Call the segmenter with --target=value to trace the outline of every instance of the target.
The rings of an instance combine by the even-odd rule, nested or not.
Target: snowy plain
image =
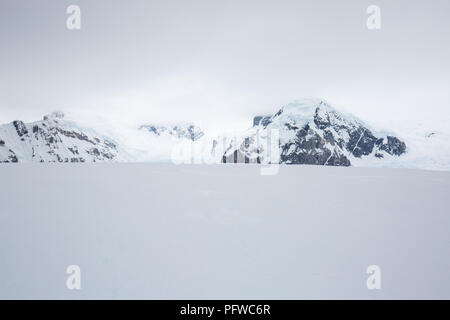
[[[373,299],[450,298],[450,172],[379,168],[295,166],[281,166],[277,175],[262,176],[258,165],[183,165],[143,163],[47,164],[3,164],[0,168],[0,298],[77,299],[130,298],[159,299]],[[381,290],[367,290],[366,285],[366,267],[375,264],[381,267]],[[81,290],[67,290],[66,285],[68,265],[79,265],[81,269]]]

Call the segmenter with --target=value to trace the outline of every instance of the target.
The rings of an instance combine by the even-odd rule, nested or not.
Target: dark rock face
[[[362,156],[366,156],[372,153],[377,138],[373,135],[371,131],[361,125],[353,126],[345,125],[345,119],[340,115],[334,112],[327,112],[324,114],[320,112],[321,110],[320,106],[318,106],[315,111],[314,122],[318,129],[323,131],[329,138],[329,142],[335,141],[331,129],[335,132],[346,131],[349,137],[348,141],[346,143],[345,148],[351,152],[355,157],[359,158]],[[338,139],[337,143],[342,149],[344,141]],[[336,119],[341,121],[335,123],[332,119]]]
[[[28,132],[27,128],[24,123],[24,122],[16,120],[17,121],[13,121],[13,124],[16,129],[18,135],[21,137],[28,134]]]
[[[66,130],[55,126],[54,131],[56,131],[57,132],[52,132],[52,134],[58,133],[64,136],[75,139],[88,142],[92,144],[96,144],[95,143],[94,141],[89,139],[87,135],[84,134],[79,132]],[[51,139],[51,135],[50,137],[47,139]]]
[[[281,146],[280,162],[288,164],[308,164],[319,165],[342,166],[350,166],[350,162],[345,155],[325,148],[325,143],[330,142],[335,143],[329,136],[325,139],[311,129],[308,124],[296,133],[296,138],[293,142],[289,142]]]
[[[270,124],[270,120],[271,116],[255,116],[253,119],[253,126],[256,126],[261,125],[265,127],[269,124]]]
[[[0,163],[17,163],[18,161],[18,159],[16,155],[13,150],[9,149],[8,150],[8,155],[5,157],[0,158]]]
[[[18,159],[13,150],[9,149],[9,152],[12,154],[8,157],[8,161],[5,162],[8,162],[17,163],[18,161]]]
[[[48,115],[45,115],[43,118],[43,120],[50,120],[63,119],[65,115],[64,114],[64,113],[60,111],[56,111]]]
[[[192,125],[189,125],[187,129],[187,133],[185,134],[190,140],[195,141],[201,137],[202,135],[203,137],[203,132],[201,132],[196,128]],[[177,131],[183,132],[184,129],[182,128],[175,127],[173,128]]]
[[[378,144],[380,150],[386,151],[388,154],[393,155],[399,156],[406,152],[406,144],[397,138],[392,136],[387,136],[387,142],[383,143],[384,139],[382,138],[381,137],[378,141],[377,139],[377,146]]]
[[[158,128],[152,125],[144,125],[139,128],[141,129],[145,129],[152,133],[154,133],[154,134],[159,136],[160,135],[161,135],[160,129],[159,131]]]
[[[308,152],[304,151],[296,150],[298,152],[292,153],[285,152],[290,149],[290,145],[288,144],[282,147],[281,163],[290,164],[305,164],[318,165],[341,166],[350,166],[350,162],[347,157],[343,155],[336,152],[332,152],[327,149],[320,151]]]
[[[72,146],[74,147],[68,147],[68,149],[71,153],[72,151],[72,154],[77,155],[79,154],[77,146]]]
[[[349,134],[350,138],[346,146],[347,150],[351,151],[351,153],[356,157],[360,159],[362,155],[366,156],[372,153],[375,142],[377,140],[371,132],[365,128],[360,127],[355,130],[349,130]]]

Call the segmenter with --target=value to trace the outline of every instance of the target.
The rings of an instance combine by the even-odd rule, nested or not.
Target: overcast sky
[[[63,110],[74,116],[94,121],[100,118],[131,123],[187,120],[217,126],[250,125],[252,114],[273,113],[282,105],[298,98],[321,97],[337,107],[370,122],[384,124],[424,121],[431,125],[446,126],[450,118],[450,0],[307,0],[226,0],[128,0],[0,0],[0,122],[7,122],[17,119],[33,121],[54,110]],[[81,30],[66,29],[66,7],[75,3],[81,7]],[[381,7],[381,30],[368,30],[366,9],[371,3]]]

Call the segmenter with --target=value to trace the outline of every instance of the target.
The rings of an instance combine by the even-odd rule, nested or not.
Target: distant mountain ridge
[[[198,127],[191,124],[178,124],[174,125],[141,125],[139,129],[141,130],[145,130],[158,136],[164,135],[168,135],[172,136],[176,138],[186,138],[190,140],[195,141],[199,139],[204,136],[204,132]]]
[[[95,130],[79,126],[74,122],[67,120],[62,112],[56,112],[45,116],[41,121],[26,123],[18,120],[0,126],[0,162],[123,162],[150,161],[158,146],[165,146],[164,150],[170,150],[173,144],[190,142],[195,145],[203,144],[217,162],[234,163],[274,163],[268,154],[271,134],[276,130],[279,136],[277,145],[279,157],[275,162],[283,164],[305,164],[339,166],[361,165],[361,161],[373,164],[403,157],[407,150],[406,143],[397,136],[377,133],[354,116],[341,113],[321,99],[303,99],[285,105],[272,115],[260,115],[254,117],[252,127],[240,133],[238,138],[225,136],[210,141],[202,129],[189,123],[177,124],[144,124],[136,128],[144,141],[150,141],[150,146],[143,146],[141,151],[150,155],[145,157],[132,156],[129,147],[99,133]],[[170,151],[163,151],[167,153],[165,157],[159,156],[157,161],[171,161]],[[220,141],[226,141],[222,150]]]

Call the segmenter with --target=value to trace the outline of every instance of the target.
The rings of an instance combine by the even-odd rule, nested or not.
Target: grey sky
[[[420,121],[443,127],[450,119],[450,1],[446,0],[345,0],[285,1],[241,0],[237,1],[199,0],[132,0],[128,1],[110,0],[0,0],[0,122],[17,119],[36,120],[44,113],[59,109],[90,120],[101,116],[111,120],[131,123],[176,120],[202,121],[218,126],[250,124],[250,117],[256,113],[274,112],[281,105],[297,98],[322,97],[334,105],[372,122],[384,124]],[[74,3],[82,7],[81,30],[69,31],[66,27],[66,7]],[[366,29],[366,9],[372,3],[381,7],[382,29],[375,31]]]

